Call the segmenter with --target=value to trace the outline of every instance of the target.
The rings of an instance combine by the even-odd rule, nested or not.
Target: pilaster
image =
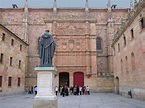
[[[114,35],[114,23],[112,17],[112,12],[110,0],[108,0],[108,14],[107,29],[107,42],[108,46],[107,44],[108,48],[107,47],[108,51],[108,55],[107,53],[108,57],[108,70],[111,74],[113,71],[113,50],[111,46]]]
[[[24,35],[24,41],[28,43],[29,45],[28,32],[28,1],[26,0],[24,9],[24,13],[22,25],[24,34],[21,35],[23,35],[22,38]]]
[[[90,32],[89,34],[90,25],[88,21],[86,21],[86,33],[85,31],[86,39],[86,67],[87,65],[86,69],[86,73],[89,74],[91,73],[91,63],[90,50]]]
[[[57,13],[57,5],[56,0],[54,0],[53,8],[53,12],[56,13]]]

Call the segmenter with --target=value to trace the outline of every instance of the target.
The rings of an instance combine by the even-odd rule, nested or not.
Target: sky
[[[82,7],[82,9],[85,5],[85,1],[87,0],[56,0],[57,2],[57,7]],[[51,8],[53,5],[53,1],[55,0],[28,0],[28,3],[29,7],[34,8],[38,7],[39,8]],[[12,6],[12,4],[18,4],[16,5],[20,8],[23,8],[25,3],[25,0],[0,0],[0,8],[11,8]],[[89,4],[89,7],[94,8],[102,8],[107,7],[107,4],[108,0],[88,0]],[[116,4],[118,8],[126,8],[130,7],[130,0],[109,0],[111,1],[111,5]],[[136,0],[138,1],[140,0]]]

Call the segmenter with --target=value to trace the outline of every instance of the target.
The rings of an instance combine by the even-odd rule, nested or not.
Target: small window
[[[120,52],[120,44],[118,42],[118,52]]]
[[[19,76],[18,79],[18,86],[20,86],[21,80]]]
[[[130,30],[131,34],[131,39],[135,38],[134,37],[134,33],[133,29]]]
[[[5,41],[5,33],[3,33],[2,36],[2,41]]]
[[[11,44],[13,47],[14,43],[14,39],[11,40]]]
[[[20,43],[20,51],[22,51],[22,45]]]
[[[13,58],[11,56],[10,58],[10,66],[12,66],[12,62]]]
[[[123,62],[121,58],[121,73],[123,73]]]
[[[126,37],[124,35],[124,48],[126,45]]]
[[[141,26],[141,28],[144,29],[145,27],[145,18],[143,18],[140,20]]]
[[[125,57],[126,63],[126,73],[128,73],[128,60],[127,56]]]
[[[0,87],[2,87],[2,76],[0,76]]]
[[[97,51],[101,51],[102,50],[102,46],[101,43],[102,45],[101,38],[97,38],[96,42],[97,40],[96,45],[97,43]]]
[[[8,80],[8,86],[11,87],[12,85],[12,77],[9,77]]]
[[[3,63],[3,55],[5,55],[1,53],[0,58],[0,63]]]
[[[19,60],[19,68],[21,68],[21,60]]]
[[[133,72],[136,68],[135,63],[135,57],[133,51],[131,54],[131,58],[132,70]]]

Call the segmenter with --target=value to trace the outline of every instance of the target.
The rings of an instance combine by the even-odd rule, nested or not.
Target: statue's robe
[[[50,35],[48,31],[48,33],[46,32],[40,37],[39,41],[39,45],[38,43],[39,47],[38,45],[39,49],[39,50],[38,54],[39,52],[40,62],[40,67],[52,67],[52,59],[54,55],[55,47],[55,42],[51,34]]]

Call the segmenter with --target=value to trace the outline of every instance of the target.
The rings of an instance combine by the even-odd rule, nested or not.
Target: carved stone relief
[[[64,35],[85,35],[85,29],[86,31],[85,23],[57,23],[56,30],[56,34],[62,35],[66,34]]]
[[[63,50],[66,50],[67,48],[67,43],[66,42],[62,42],[62,46]]]
[[[72,50],[74,49],[74,41],[75,40],[71,39],[68,41],[69,45],[69,49]]]
[[[76,44],[76,49],[79,50],[80,50],[80,41],[77,41]]]

